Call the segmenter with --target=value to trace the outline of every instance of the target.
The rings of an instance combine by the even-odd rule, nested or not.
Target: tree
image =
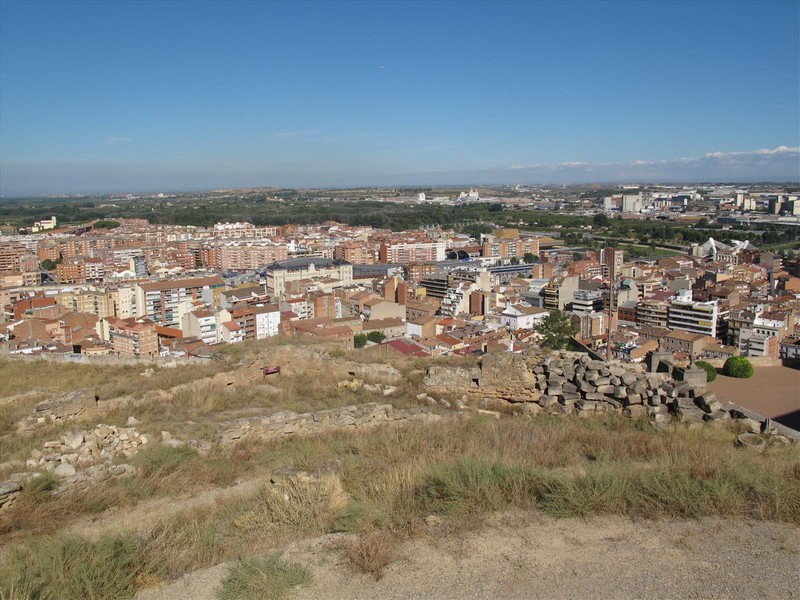
[[[46,259],[40,263],[42,268],[47,271],[51,271],[55,269],[58,264],[61,264],[62,260],[60,258],[54,261]]]
[[[753,367],[751,362],[747,358],[739,356],[733,356],[726,360],[723,369],[725,375],[735,378],[750,378],[753,374]]]
[[[599,227],[608,227],[611,223],[611,219],[604,213],[596,213],[593,218],[593,222],[594,226]]]
[[[363,334],[356,334],[354,337],[354,348],[363,348],[366,344],[368,340],[367,335],[362,333]]]
[[[707,373],[707,382],[712,382],[716,379],[717,375],[716,370],[710,363],[703,361],[699,361],[695,363],[697,367],[704,369]]]
[[[523,259],[526,264],[532,264],[536,262],[538,262],[538,257],[534,253],[528,252],[524,254]]]
[[[520,261],[518,257],[516,256],[512,256],[510,260],[510,264],[513,265],[518,265]]]
[[[539,342],[542,347],[553,350],[562,350],[566,348],[570,340],[577,330],[570,314],[557,310],[551,310],[549,315],[540,321],[534,330],[541,336]]]
[[[93,225],[93,229],[114,229],[120,226],[120,222],[115,220],[98,220]]]
[[[371,331],[366,337],[368,341],[379,344],[387,338],[382,332],[378,331]]]

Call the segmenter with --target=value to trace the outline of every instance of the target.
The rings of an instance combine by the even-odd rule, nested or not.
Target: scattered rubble
[[[92,430],[66,434],[57,440],[45,442],[42,449],[33,449],[24,465],[29,471],[10,475],[7,482],[0,483],[0,509],[6,509],[12,505],[28,481],[44,472],[51,473],[59,483],[53,495],[59,495],[72,490],[82,490],[113,477],[129,477],[135,475],[137,469],[125,462],[144,446],[152,442],[134,428],[100,424]]]

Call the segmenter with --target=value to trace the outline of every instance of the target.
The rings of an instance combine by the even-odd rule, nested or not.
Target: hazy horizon
[[[800,180],[800,47],[798,2],[452,2],[401,3],[313,2],[67,2],[3,0],[0,13],[0,196],[257,187],[336,187],[619,182]],[[755,31],[770,32],[757,43],[746,43]]]

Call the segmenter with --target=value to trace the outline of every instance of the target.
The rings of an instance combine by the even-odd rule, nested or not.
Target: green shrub
[[[725,375],[736,378],[750,378],[753,374],[753,367],[751,362],[747,358],[739,356],[733,356],[726,360],[723,369]]]
[[[712,382],[717,378],[716,368],[707,362],[703,361],[698,361],[695,365],[703,369],[707,372],[707,382]]]
[[[371,331],[367,336],[367,340],[374,343],[379,344],[385,340],[386,336],[382,332],[378,331]]]
[[[354,348],[362,348],[367,344],[368,339],[366,334],[356,334],[354,337]]]
[[[285,597],[291,588],[302,585],[307,585],[311,582],[308,573],[299,565],[283,562],[276,554],[267,558],[247,560],[240,562],[230,569],[229,573],[222,583],[222,589],[218,597],[222,600],[272,600]]]

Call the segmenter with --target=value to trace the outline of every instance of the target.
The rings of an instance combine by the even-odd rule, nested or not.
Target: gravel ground
[[[446,525],[428,527],[422,535],[400,546],[400,558],[388,567],[379,582],[370,575],[354,573],[345,565],[335,547],[337,535],[297,542],[286,549],[285,557],[306,566],[312,576],[312,586],[295,590],[293,596],[300,600],[373,599],[540,598],[622,599],[643,598],[800,598],[800,527],[783,524],[727,519],[636,521],[622,517],[596,517],[588,519],[554,519],[534,512],[503,514],[468,530],[450,531]],[[225,567],[218,566],[188,575],[179,581],[139,595],[141,600],[213,600]]]

